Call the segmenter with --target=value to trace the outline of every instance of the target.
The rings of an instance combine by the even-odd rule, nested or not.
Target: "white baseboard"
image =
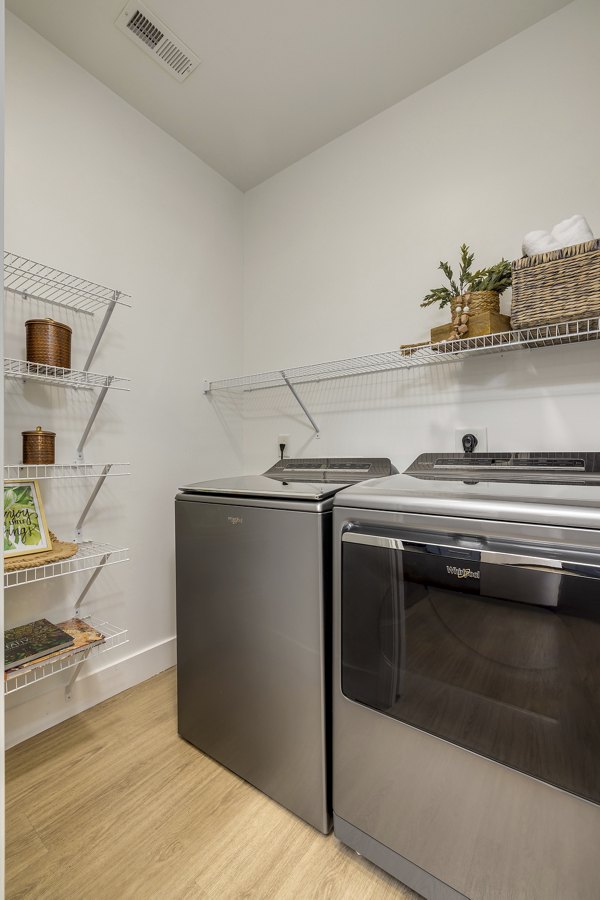
[[[86,673],[85,664],[73,687],[70,701],[65,698],[65,687],[71,674],[69,670],[32,685],[6,697],[6,745],[7,749],[163,671],[176,664],[176,638],[172,637],[158,643],[121,658],[116,662]]]

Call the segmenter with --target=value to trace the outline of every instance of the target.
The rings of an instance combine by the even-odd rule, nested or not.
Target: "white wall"
[[[86,462],[131,462],[133,476],[106,482],[85,527],[85,536],[131,547],[131,562],[105,571],[97,580],[83,608],[129,628],[130,643],[87,663],[69,703],[64,697],[65,675],[59,675],[10,696],[7,702],[7,741],[9,745],[173,664],[175,635],[173,500],[178,485],[203,477],[215,477],[240,468],[240,431],[235,421],[222,423],[201,392],[201,379],[208,371],[237,369],[241,354],[242,194],[12,15],[7,16],[6,247],[12,251],[123,290],[133,295],[134,309],[116,311],[105,342],[93,364],[92,371],[132,377],[130,393],[110,392],[86,448]],[[71,462],[94,398],[87,394],[11,381],[6,387],[6,462],[21,460],[21,431],[39,425],[57,432],[57,462]],[[45,616],[55,621],[68,617],[86,577],[79,575],[6,592],[6,626]],[[74,327],[73,368],[82,367],[98,322],[7,297],[7,355],[24,358],[24,319],[52,315]],[[42,483],[49,524],[60,536],[69,539],[93,483],[50,485]]]
[[[438,280],[437,261],[455,257],[460,241],[469,241],[482,265],[519,255],[521,234],[581,210],[600,234],[600,199],[596,172],[600,146],[596,93],[600,66],[597,51],[600,6],[592,0],[577,2],[304,159],[244,196],[11,15],[8,19],[6,244],[9,249],[132,293],[135,309],[119,311],[93,369],[134,378],[130,394],[110,393],[86,450],[88,462],[129,461],[135,475],[106,484],[86,527],[86,535],[130,545],[132,562],[101,574],[85,606],[129,628],[131,643],[88,664],[70,702],[64,701],[65,676],[57,676],[9,697],[7,721],[9,745],[154,673],[174,660],[173,497],[179,483],[265,467],[275,459],[277,434],[290,431],[293,455],[385,453],[402,466],[423,449],[453,448],[455,427],[487,425],[490,448],[598,448],[599,347],[592,344],[469,360],[462,364],[311,385],[301,391],[323,431],[318,441],[286,391],[255,392],[246,402],[242,427],[232,398],[201,395],[201,380],[374,352],[421,339],[446,315],[419,309],[419,300]],[[6,460],[20,460],[20,431],[40,424],[57,432],[57,461],[70,461],[91,402],[89,396],[14,382],[7,389]],[[85,579],[81,575],[7,593],[7,625],[45,615],[56,620],[67,616]],[[90,486],[44,486],[50,523],[61,536],[69,537]],[[24,356],[24,318],[48,313],[7,298],[7,355]],[[72,316],[65,320],[75,328],[73,366],[82,365],[93,333],[91,323]]]
[[[4,714],[4,694],[0,703],[0,849],[0,897],[4,896],[5,874],[4,862],[5,858],[5,806],[4,799],[5,793],[4,780],[4,755],[5,737]],[[4,147],[4,1],[0,0],[0,136],[0,146]],[[4,209],[4,153],[0,152],[0,210]],[[0,427],[3,420],[4,410],[3,387],[3,372],[0,381]],[[0,620],[4,620],[4,593],[3,582],[0,586]],[[3,327],[2,304],[0,301],[0,349],[3,345]],[[3,448],[0,443],[0,473],[3,473]],[[0,244],[3,244],[3,217],[0,221]],[[4,659],[4,646],[0,653]],[[3,476],[0,480],[3,484]]]
[[[521,235],[534,228],[547,228],[575,212],[583,213],[600,236],[600,198],[597,161],[600,156],[600,120],[598,116],[600,5],[594,0],[578,1],[336,140],[248,193],[245,205],[245,309],[244,372],[261,371],[386,350],[427,338],[429,327],[446,321],[446,312],[420,309],[419,302],[429,288],[441,282],[438,260],[456,261],[460,242],[469,242],[480,265],[520,256]],[[599,449],[599,345],[579,345],[542,351],[522,352],[441,367],[306,386],[300,390],[323,433],[319,441],[285,390],[256,392],[246,401],[245,469],[262,470],[275,458],[277,433],[291,433],[291,455],[386,454],[402,466],[423,450],[454,449],[454,428],[487,425],[489,449]],[[229,374],[223,365],[211,377]]]

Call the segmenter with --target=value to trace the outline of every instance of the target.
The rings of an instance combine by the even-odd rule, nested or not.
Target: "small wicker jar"
[[[431,332],[431,342],[435,344],[456,340],[460,338],[472,338],[508,332],[511,326],[510,317],[500,314],[500,298],[498,292],[492,291],[473,291],[451,298],[451,323],[433,328]],[[469,313],[464,313],[467,308]]]
[[[23,445],[22,444],[23,465],[53,465],[55,462],[55,433],[42,430],[41,426],[37,426],[36,431],[26,431],[22,432]]]
[[[26,357],[28,362],[70,369],[71,365],[71,338],[72,330],[69,326],[51,319],[33,319],[26,321]]]
[[[500,313],[500,298],[498,293],[494,291],[473,291],[454,297],[451,301],[451,307],[452,319],[456,318],[457,306],[468,307],[471,315],[476,315],[487,312],[496,313]]]

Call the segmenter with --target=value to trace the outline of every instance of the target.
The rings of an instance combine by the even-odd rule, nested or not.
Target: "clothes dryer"
[[[405,474],[352,486],[334,497],[334,545],[333,808],[335,835],[430,900],[515,900],[522,897],[543,900],[598,900],[600,879],[600,454],[576,453],[429,454],[419,457]]]

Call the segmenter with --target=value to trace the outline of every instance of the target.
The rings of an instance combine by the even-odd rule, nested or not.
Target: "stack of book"
[[[106,637],[80,618],[72,618],[56,625],[43,618],[5,631],[5,672],[24,667],[43,663],[66,652],[76,652],[104,642]]]

